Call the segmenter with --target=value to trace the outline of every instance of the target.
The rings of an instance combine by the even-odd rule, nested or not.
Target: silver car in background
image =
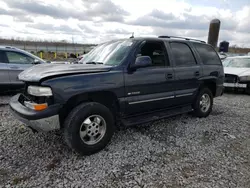
[[[19,81],[18,78],[19,73],[28,68],[36,64],[47,63],[47,62],[40,58],[26,51],[17,48],[4,46],[0,46],[0,86],[14,86],[23,85],[23,82]]]
[[[225,75],[224,86],[226,88],[231,88],[240,89],[238,88],[245,90],[249,95],[250,93],[250,56],[237,56],[233,57],[227,57],[223,62],[224,71]]]

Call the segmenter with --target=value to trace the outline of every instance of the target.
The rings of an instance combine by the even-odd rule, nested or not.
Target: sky
[[[221,28],[219,36],[219,42],[225,40],[230,42],[230,45],[235,45],[243,47],[250,47],[250,0],[149,0],[0,0],[0,38],[10,38],[26,40],[45,40],[58,41],[65,40],[69,42],[84,43],[94,43],[96,44],[110,40],[130,37],[133,31],[135,37],[152,37],[162,35],[180,36],[200,39],[207,41],[208,30],[210,21],[216,18],[221,20]]]

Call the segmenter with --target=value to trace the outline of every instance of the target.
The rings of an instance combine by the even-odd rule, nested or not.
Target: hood
[[[224,73],[227,74],[231,74],[239,76],[249,76],[250,74],[250,68],[238,68],[228,67],[224,67]]]
[[[112,66],[100,65],[95,65],[77,64],[40,64],[31,67],[27,69],[20,73],[18,77],[20,81],[37,82],[44,78],[52,76],[58,76],[68,74],[74,74],[89,73],[106,72],[110,70]]]

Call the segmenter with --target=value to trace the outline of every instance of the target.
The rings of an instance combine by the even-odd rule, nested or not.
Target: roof
[[[1,49],[17,49],[17,48],[10,46],[0,46]]]
[[[202,43],[207,44],[205,43],[207,42],[196,39],[182,37],[174,36],[161,36],[157,37],[136,37],[131,39],[136,40],[156,40],[163,41],[161,40],[172,41],[185,41],[198,43]]]

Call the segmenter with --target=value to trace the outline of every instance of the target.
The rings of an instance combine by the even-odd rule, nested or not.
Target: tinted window
[[[168,66],[169,64],[169,62],[165,60],[167,59],[165,55],[165,48],[163,43],[161,42],[147,41],[141,48],[137,54],[136,57],[141,56],[149,56],[152,60],[152,65],[155,66]]]
[[[16,52],[6,52],[6,55],[8,59],[9,63],[16,64],[30,64],[34,62],[34,59],[24,54],[23,54]]]
[[[194,43],[194,45],[200,56],[203,63],[204,64],[208,65],[217,64],[221,65],[221,62],[217,54],[213,48],[211,46],[197,43]]]
[[[0,63],[7,63],[4,52],[2,51],[0,51]]]
[[[176,66],[191,66],[196,64],[196,62],[192,52],[188,45],[183,43],[179,43],[173,42],[174,43],[170,43],[170,44],[172,51],[173,56]]]

